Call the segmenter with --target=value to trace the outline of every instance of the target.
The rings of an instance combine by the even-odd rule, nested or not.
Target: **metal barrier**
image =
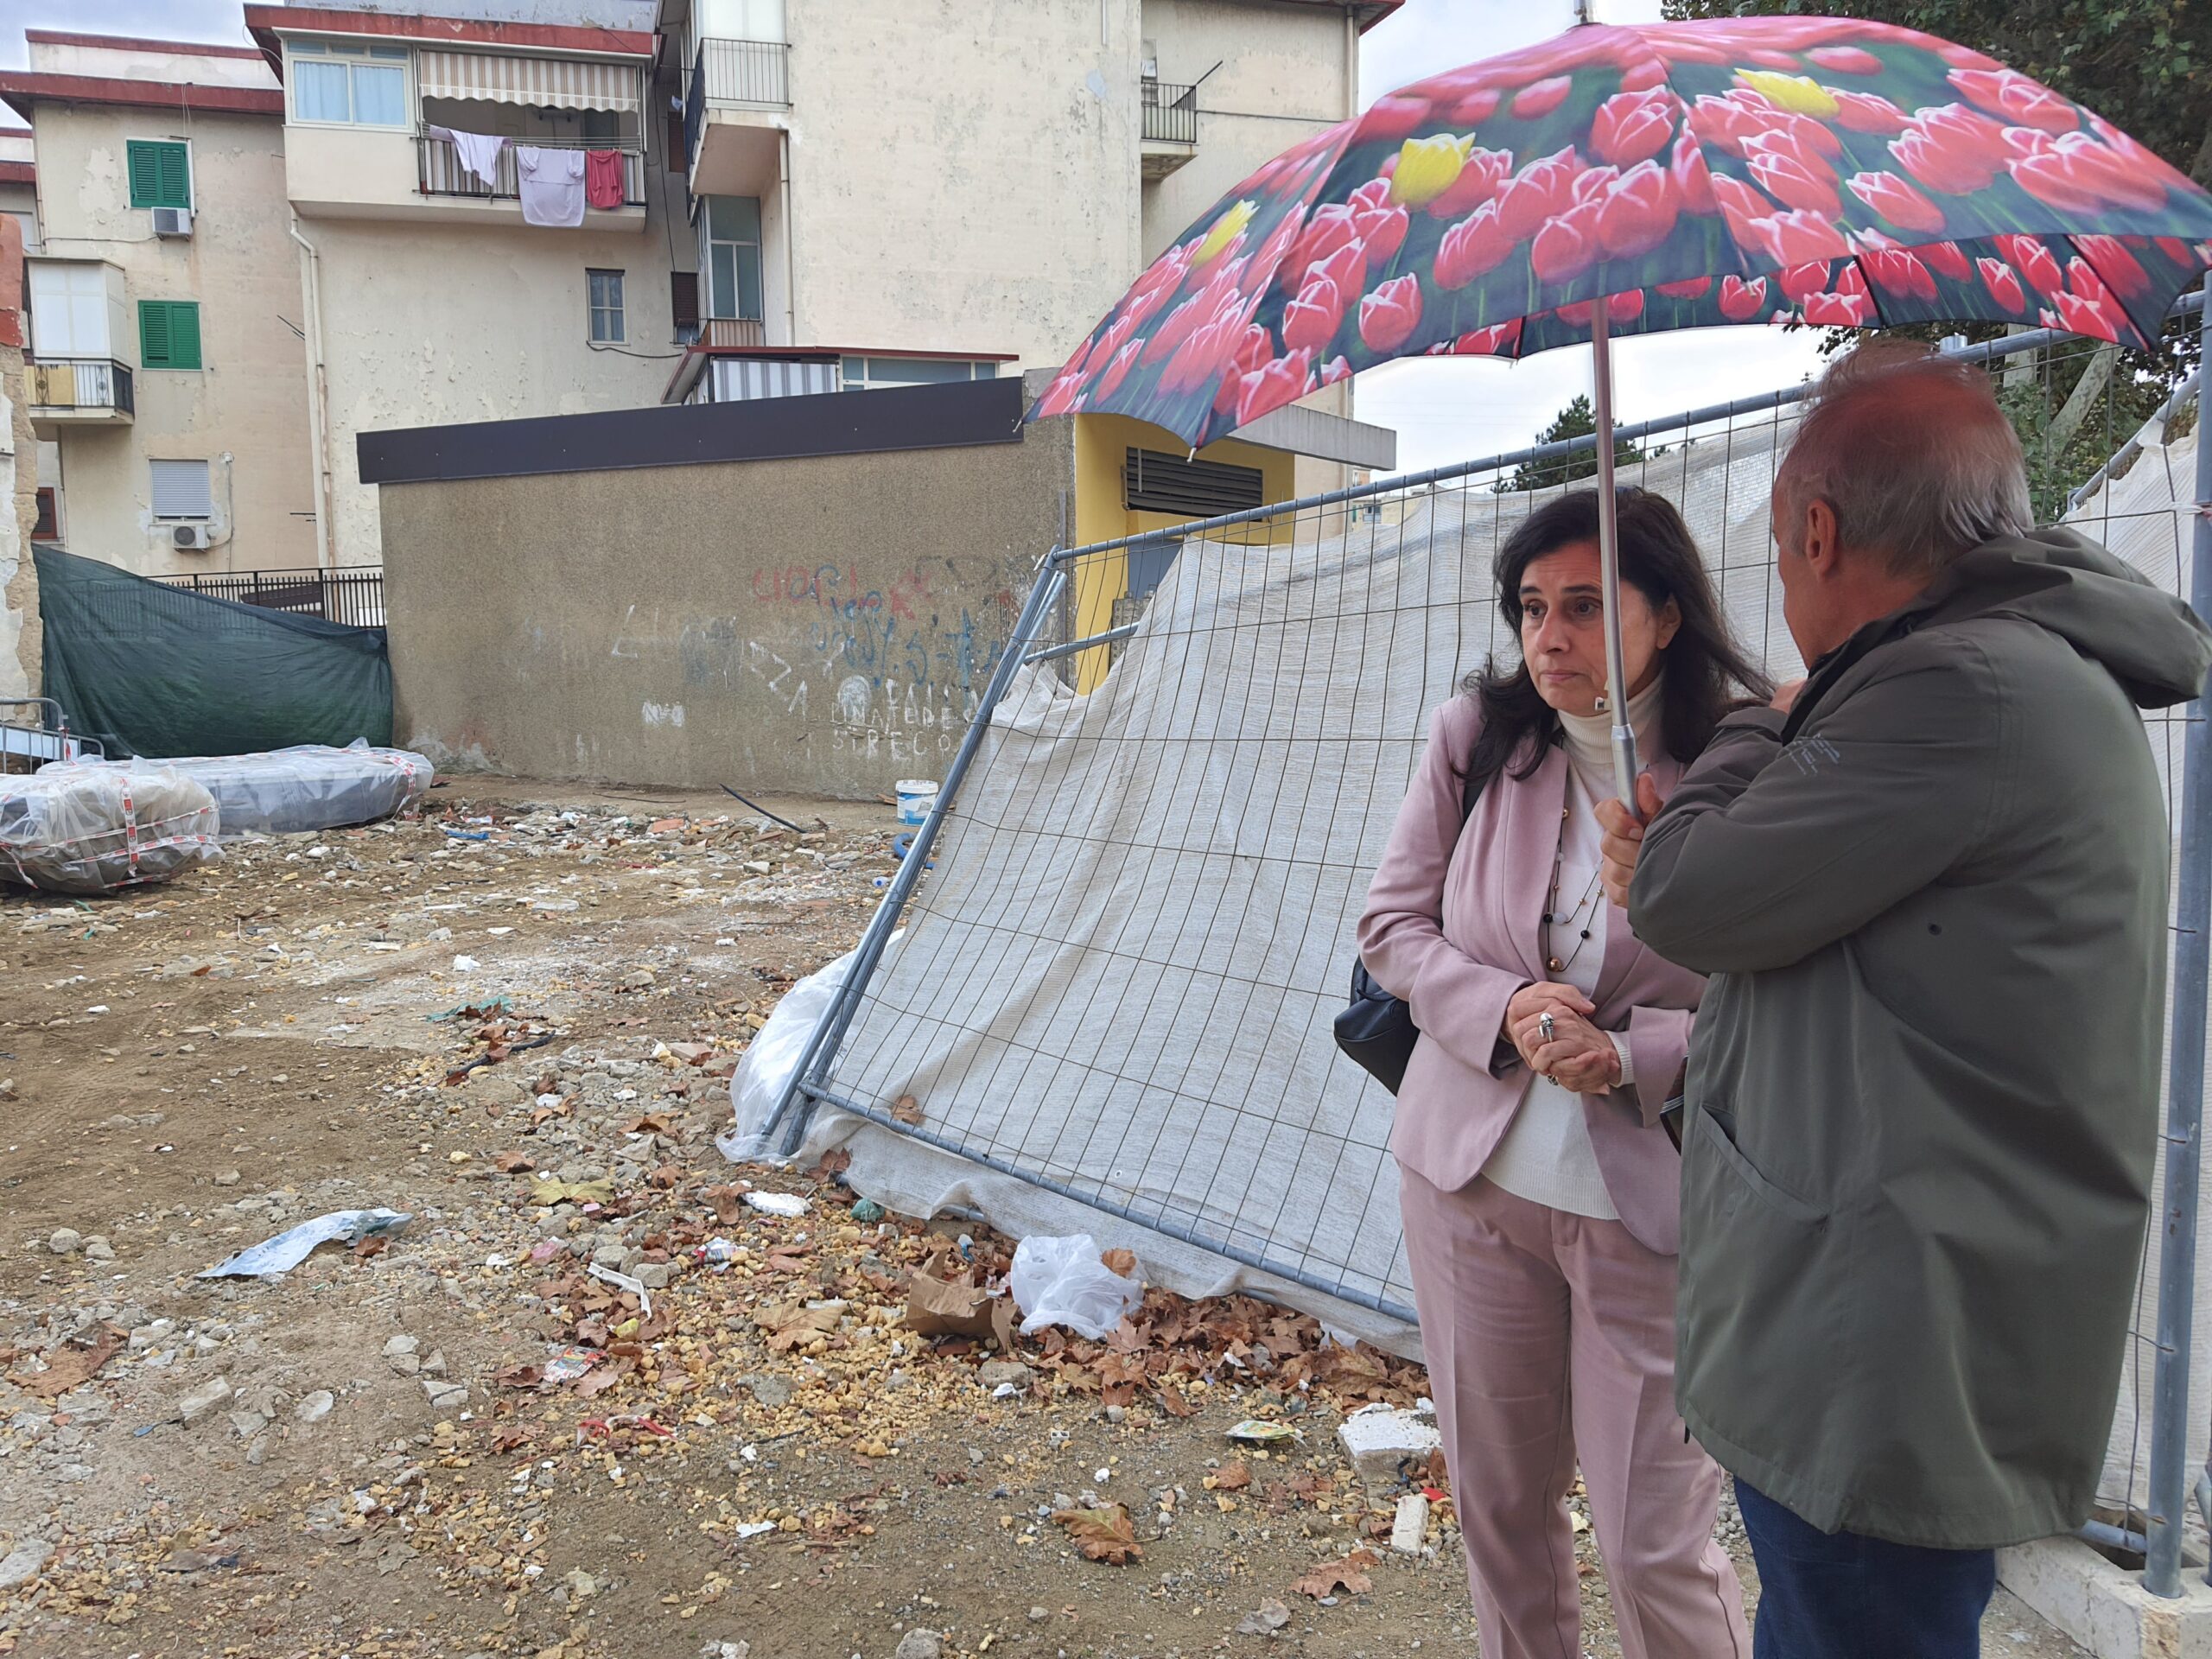
[[[156,578],[165,585],[276,611],[318,616],[336,622],[361,626],[384,626],[383,573],[380,567],[342,567],[333,570],[295,569],[181,574]]]
[[[1047,554],[940,790],[765,1133],[794,1150],[818,1105],[1349,1305],[1409,1320],[1412,1296],[1396,1223],[1386,1099],[1335,1052],[1329,1034],[1366,881],[1421,748],[1421,719],[1488,651],[1510,645],[1488,587],[1489,558],[1531,507],[1595,471],[1594,439],[1580,438]],[[2179,862],[2158,1250],[2143,1262],[2156,1325],[2132,1322],[2125,1387],[2139,1397],[2152,1368],[2149,1447],[2127,1397],[2107,1465],[2106,1542],[2140,1541],[2153,1593],[2177,1594],[2188,1483],[2191,1341],[2212,882],[2212,755],[2201,702],[2145,721],[2174,818]],[[1703,546],[1732,625],[1778,680],[1802,671],[1782,620],[1770,545],[1767,496],[1807,389],[1798,386],[1618,429],[1619,477],[1674,499]],[[2145,415],[2107,383],[2101,432],[2048,390],[2076,358],[2108,349],[2046,329],[1948,353],[1993,365],[2014,422],[2028,427],[2031,483],[2044,521],[2064,513],[2073,484],[2094,471],[2104,491],[2082,506],[2089,531],[2156,548],[2191,525],[2192,550],[2145,573],[2212,609],[2212,448],[2197,444],[2196,481],[2116,505],[2120,451]],[[1137,623],[1119,620],[1133,554],[1181,546]],[[2202,329],[2202,297],[2192,295],[2174,313]],[[923,1125],[892,1112],[904,1095],[922,1103]]]

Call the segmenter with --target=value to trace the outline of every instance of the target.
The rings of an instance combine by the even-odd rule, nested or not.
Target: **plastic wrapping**
[[[51,766],[31,776],[0,779],[0,880],[60,894],[92,894],[167,879],[185,867],[219,857],[218,808],[205,785],[161,763]]]
[[[306,832],[372,822],[388,817],[425,793],[435,778],[431,762],[420,753],[356,742],[346,747],[307,745],[258,753],[172,759],[160,763],[206,786],[219,808],[222,834]],[[94,771],[126,763],[80,760],[47,767]]]
[[[734,1123],[716,1138],[717,1148],[732,1162],[777,1162],[779,1157],[766,1142],[761,1131],[799,1063],[810,1038],[846,980],[856,952],[849,952],[798,982],[776,1005],[765,1025],[743,1053],[731,1077],[730,1091],[734,1114]],[[892,936],[895,944],[902,931]]]
[[[1007,1280],[1010,1292],[1025,1317],[1019,1328],[1021,1335],[1033,1335],[1050,1325],[1063,1325],[1090,1341],[1103,1340],[1141,1304],[1144,1292],[1141,1281],[1121,1275],[1104,1265],[1098,1247],[1091,1235],[1024,1237],[1017,1246]]]

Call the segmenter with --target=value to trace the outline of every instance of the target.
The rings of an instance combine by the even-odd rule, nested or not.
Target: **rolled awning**
[[[635,111],[640,108],[640,72],[637,65],[588,60],[505,55],[425,48],[416,54],[421,95],[572,110]]]

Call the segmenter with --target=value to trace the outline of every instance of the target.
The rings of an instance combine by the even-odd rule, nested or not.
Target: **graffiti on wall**
[[[763,569],[751,578],[752,607],[740,614],[697,614],[655,605],[628,605],[609,652],[613,658],[667,664],[673,677],[656,695],[668,702],[686,702],[696,716],[702,699],[741,698],[756,709],[764,704],[793,728],[828,728],[832,752],[866,760],[928,762],[950,756],[973,716],[1014,620],[1015,595],[942,560],[940,575],[909,569],[881,580],[857,563]]]

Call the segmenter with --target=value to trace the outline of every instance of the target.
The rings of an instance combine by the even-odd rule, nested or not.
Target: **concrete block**
[[[1441,1444],[1433,1414],[1376,1406],[1364,1408],[1346,1417],[1339,1430],[1339,1440],[1366,1487],[1370,1501],[1378,1507],[1392,1507],[1413,1466],[1425,1462]]]
[[[2063,1537],[2041,1540],[1998,1552],[1999,1581],[2026,1605],[2098,1659],[2212,1659],[2212,1591],[2201,1564],[2184,1567],[2182,1597],[2172,1601],[2152,1596],[2143,1588],[2139,1573],[2117,1566],[2079,1539]]]

